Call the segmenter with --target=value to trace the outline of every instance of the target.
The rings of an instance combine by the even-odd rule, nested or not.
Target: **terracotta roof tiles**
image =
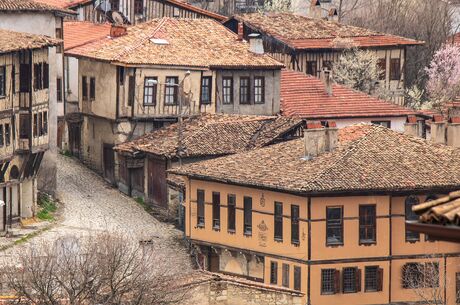
[[[72,8],[81,5],[91,4],[94,0],[34,0],[34,1],[53,6],[61,8]]]
[[[84,57],[121,64],[138,64],[201,67],[205,68],[220,67],[234,68],[240,67],[280,69],[284,65],[267,55],[260,55],[250,52],[248,43],[241,41],[237,41],[237,36],[213,19],[185,19],[163,18],[149,21],[132,27],[128,27],[126,35],[114,38],[105,38],[65,51],[68,56]]]
[[[183,146],[186,157],[220,156],[245,151],[270,144],[282,137],[290,131],[300,126],[302,122],[300,119],[283,117],[260,116],[244,115],[204,114],[197,117],[189,118],[183,122]],[[178,147],[178,124],[173,124],[145,135],[135,140],[117,145],[114,150],[131,153],[137,151],[153,154],[170,158],[175,157]]]
[[[94,23],[86,21],[64,21],[64,49],[67,50],[75,47],[80,46],[93,41],[102,39],[108,37],[110,34],[111,25],[107,23]]]
[[[346,41],[346,46],[367,47],[396,46],[405,45],[416,45],[423,44],[423,42],[398,36],[386,34],[363,28],[351,26],[327,20],[310,18],[289,13],[252,13],[250,14],[243,14],[234,16],[233,18],[244,23],[251,29],[273,37],[293,48],[300,49],[327,49],[336,48],[341,49]]]
[[[31,34],[0,29],[0,53],[7,53],[21,50],[30,49],[37,49],[51,46],[55,46],[59,44],[61,40],[54,39],[46,36]]]
[[[460,186],[460,150],[446,146],[433,144],[421,139],[396,132],[384,127],[367,124],[359,124],[343,128],[339,132],[339,147],[332,152],[326,152],[311,160],[304,158],[304,139],[297,139],[238,154],[186,165],[180,168],[170,170],[171,173],[207,180],[302,194],[317,194],[373,192],[423,191],[437,189],[452,189]]]
[[[0,0],[0,11],[6,12],[10,11],[12,12],[16,11],[33,12],[46,12],[61,13],[69,15],[75,15],[77,12],[51,4],[45,3],[43,1],[27,0]]]
[[[419,114],[415,111],[377,98],[341,85],[333,84],[332,96],[327,94],[324,83],[318,78],[294,71],[282,70],[281,77],[281,107],[283,115],[293,116],[293,115],[308,119],[344,118],[359,117],[388,117],[414,115]]]

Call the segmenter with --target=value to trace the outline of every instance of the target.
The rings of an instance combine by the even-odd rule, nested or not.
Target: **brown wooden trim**
[[[406,221],[406,226],[407,230],[420,233],[426,234],[435,239],[443,241],[453,242],[460,243],[460,227],[452,225],[448,226],[441,225],[435,224],[428,224],[410,221]]]

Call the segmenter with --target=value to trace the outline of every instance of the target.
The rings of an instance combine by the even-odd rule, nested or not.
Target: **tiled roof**
[[[61,41],[46,36],[31,34],[0,29],[0,54],[5,53],[17,51],[27,49],[37,49],[50,46],[54,46],[58,45]]]
[[[79,46],[86,44],[86,43],[101,39],[109,36],[110,34],[111,25],[107,23],[94,23],[86,21],[64,21],[64,49],[67,50]]]
[[[308,119],[344,118],[359,117],[388,117],[414,115],[418,112],[371,96],[366,94],[341,85],[334,84],[331,96],[327,94],[324,83],[319,79],[315,77],[307,75],[305,73],[283,70],[281,74],[281,107],[283,115],[293,116],[293,115]]]
[[[217,156],[231,154],[252,149],[270,144],[295,128],[301,125],[302,121],[295,118],[242,115],[204,114],[197,117],[189,118],[183,122],[183,147],[185,151],[185,156],[190,157]],[[145,135],[135,140],[117,145],[114,150],[131,153],[137,151],[149,153],[170,158],[175,157],[178,147],[178,124],[173,124]]]
[[[237,15],[233,17],[238,21],[244,22],[246,26],[257,32],[264,33],[275,38],[293,48],[300,49],[320,49],[343,48],[344,43],[359,47],[377,47],[407,45],[416,45],[424,43],[411,39],[372,31],[368,29],[351,26],[321,19],[315,19],[289,13],[253,13],[247,14]]]
[[[284,66],[269,56],[255,54],[249,51],[249,44],[242,41],[237,41],[237,36],[213,19],[185,19],[163,18],[149,21],[132,27],[128,27],[126,35],[115,38],[106,38],[78,47],[68,50],[66,54],[72,56],[89,58],[116,63],[131,64],[165,65],[199,67],[207,68],[218,67],[234,68],[238,67],[271,68],[278,69]]]
[[[375,192],[421,191],[439,189],[454,189],[460,187],[460,150],[448,146],[432,144],[422,139],[399,133],[384,127],[367,124],[357,124],[339,130],[339,146],[332,152],[326,152],[311,160],[304,158],[304,139],[298,139],[269,146],[247,152],[186,165],[180,168],[170,170],[171,173],[184,175],[201,179],[303,194],[317,194]]]
[[[26,0],[0,0],[0,11],[9,11],[13,12],[16,11],[39,12],[55,12],[74,15],[77,14],[73,11],[68,9],[53,5],[42,2],[44,1]]]
[[[460,225],[460,191],[450,192],[447,196],[432,200],[413,206],[413,211],[420,215],[420,221],[424,223],[432,223],[451,224]]]
[[[90,4],[95,0],[34,0],[34,1],[42,3],[61,8],[72,8],[81,5]]]

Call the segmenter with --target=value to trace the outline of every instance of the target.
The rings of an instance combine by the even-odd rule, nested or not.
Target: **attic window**
[[[150,39],[151,42],[158,45],[168,45],[169,43],[166,39],[154,38]]]

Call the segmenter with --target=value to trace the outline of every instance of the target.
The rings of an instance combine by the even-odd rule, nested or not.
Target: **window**
[[[365,291],[368,292],[382,291],[383,279],[383,269],[382,269],[377,266],[366,266],[365,269]]]
[[[403,280],[403,288],[409,289],[420,288],[424,287],[424,271],[423,273],[424,268],[423,264],[419,263],[408,263],[403,266],[402,274],[403,272],[402,282]]]
[[[205,204],[204,199],[205,201],[205,195],[204,190],[197,190],[197,226],[202,227],[204,227],[205,223]]]
[[[323,61],[322,68],[331,71],[333,67],[333,65],[332,61],[324,60]]]
[[[178,77],[166,77],[165,92],[165,105],[176,105],[178,102]]]
[[[0,147],[3,147],[4,145],[4,138],[3,129],[3,125],[0,125]]]
[[[371,121],[372,124],[382,126],[387,128],[391,128],[391,121]]]
[[[16,93],[16,73],[15,64],[14,66],[13,64],[11,73],[12,85],[12,92],[13,94]],[[0,79],[0,87],[1,87],[1,80]],[[1,79],[1,75],[0,77],[0,78]],[[1,97],[1,92],[0,95]],[[1,74],[1,70],[0,73]]]
[[[134,104],[135,96],[135,76],[131,75],[128,78],[128,106],[132,106]]]
[[[25,92],[29,92],[31,88],[30,77],[31,77],[30,72],[30,66],[27,64],[20,64],[20,92],[25,93]]]
[[[134,3],[134,10],[135,14],[139,15],[142,14],[143,14],[144,9],[143,4],[143,0],[135,0]]]
[[[297,205],[291,205],[291,243],[295,244],[299,244],[299,206]]]
[[[263,104],[265,101],[265,78],[263,77],[254,77],[254,103],[257,104]]]
[[[230,77],[224,77],[223,80],[223,90],[222,92],[223,96],[222,101],[223,99],[223,104],[232,104],[233,102],[233,79]]]
[[[339,277],[340,275],[340,271],[335,269],[322,269],[321,272],[321,294],[334,294],[339,292],[340,286],[340,281]]]
[[[205,76],[207,77],[202,77],[201,82],[201,99],[200,97],[201,104],[211,104],[212,84],[212,77],[210,76]]]
[[[236,208],[236,199],[235,195],[231,194],[229,194],[227,200],[229,201],[227,202],[228,208],[227,206],[228,212],[228,231],[235,232]]]
[[[56,31],[56,38],[59,39],[63,39],[63,33],[62,28],[56,28],[55,33]],[[60,44],[56,46],[56,53],[58,54],[62,53],[62,43],[60,43]]]
[[[241,77],[240,80],[240,104],[250,104],[250,78],[248,77]]]
[[[95,100],[96,94],[96,79],[93,77],[91,77],[90,80],[90,91],[89,96],[91,101]]]
[[[119,84],[120,86],[124,86],[125,76],[125,68],[123,67],[118,67],[118,72]]]
[[[390,80],[400,80],[401,76],[401,72],[400,59],[398,58],[394,58],[390,59]]]
[[[57,100],[58,102],[62,102],[62,80],[61,78],[57,78],[56,82],[57,94]]]
[[[20,122],[20,129],[19,131],[20,139],[29,139],[31,128],[31,115],[29,114],[20,114],[19,120]]]
[[[359,243],[374,243],[376,240],[376,205],[359,205]]]
[[[6,67],[4,66],[0,66],[0,97],[2,97],[6,96]]]
[[[119,11],[119,0],[110,0],[111,8],[112,11]]]
[[[47,117],[48,115],[46,110],[44,113],[43,111],[43,130],[42,132],[45,136],[48,132],[48,117]]]
[[[270,284],[277,284],[277,280],[278,266],[277,262],[275,262],[271,261],[270,266]]]
[[[360,278],[360,273],[358,268],[354,267],[346,267],[348,268],[343,268],[343,293],[354,293],[360,291],[360,285],[361,287]]]
[[[282,264],[282,286],[289,288],[289,278],[290,266],[287,264]]]
[[[9,146],[11,143],[11,135],[10,124],[6,123],[8,124],[5,124],[5,142],[6,146]]]
[[[315,61],[307,61],[306,64],[306,73],[308,74],[316,77],[317,75],[317,62]]]
[[[279,240],[282,241],[283,237],[283,204],[280,202],[275,202],[274,221],[274,236],[275,240]]]
[[[40,113],[42,112],[38,113],[38,120],[37,124],[38,136],[42,136],[42,123],[43,119],[42,117],[42,113]]]
[[[88,89],[87,78],[86,76],[82,76],[82,99],[83,101],[87,101],[88,99]]]
[[[385,80],[386,78],[386,58],[380,58],[377,63],[377,67],[380,71],[379,78],[381,80]]]
[[[38,136],[38,115],[36,112],[33,116],[33,136],[36,137]]]
[[[157,91],[157,77],[145,77],[144,80],[144,105],[151,105],[155,106],[156,105]]]
[[[244,199],[244,234],[248,235],[252,235],[252,198],[250,197],[245,196]]]
[[[213,224],[213,228],[216,229],[220,229],[220,193],[218,192],[213,192],[212,195],[212,206]]]
[[[42,70],[42,64],[40,63],[36,63],[38,64],[34,64],[34,89],[35,91],[40,90],[43,88],[42,75],[43,75]]]
[[[294,290],[301,291],[301,267],[297,266],[294,266]]]
[[[412,210],[412,206],[419,204],[419,200],[418,197],[414,196],[410,196],[406,198],[405,203],[405,220],[407,221],[414,220],[418,220],[418,216]],[[420,240],[420,235],[419,233],[410,231],[406,228],[405,232],[406,242],[415,242]]]
[[[43,87],[44,89],[48,89],[49,87],[49,64],[47,63],[43,63]]]
[[[326,207],[326,230],[327,238],[326,245],[337,245],[343,244],[343,207]]]

